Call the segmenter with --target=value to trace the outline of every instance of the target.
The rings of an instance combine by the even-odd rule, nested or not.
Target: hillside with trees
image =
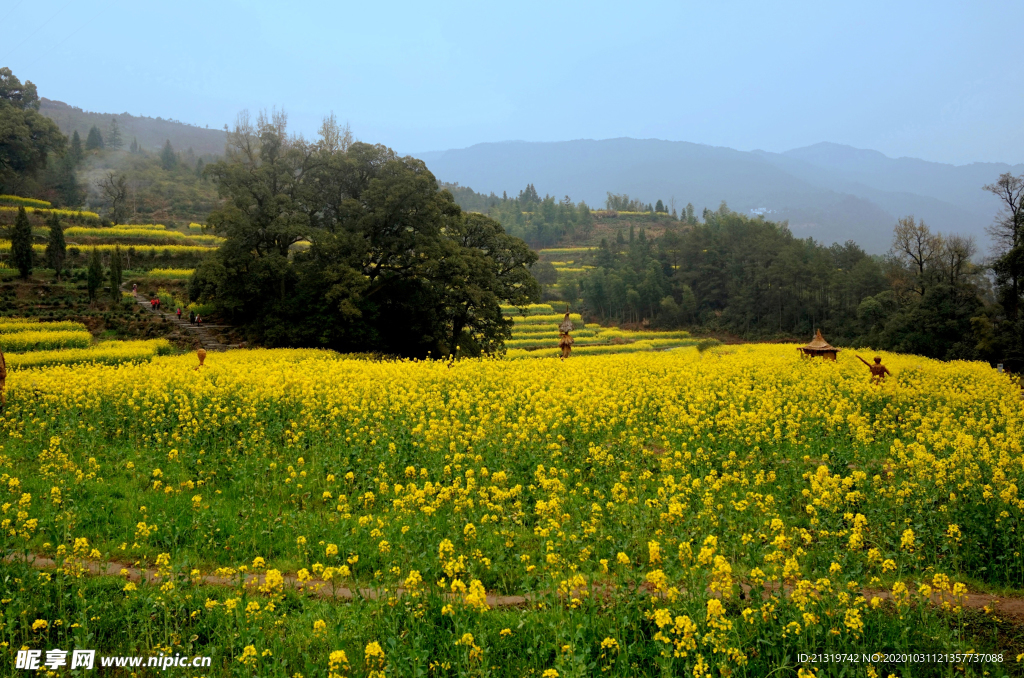
[[[155,144],[151,135],[138,140],[139,120],[122,121],[124,116],[77,115],[71,107],[65,107],[74,114],[65,117],[65,134],[51,118],[53,103],[39,97],[34,83],[22,82],[6,67],[0,71],[0,193],[42,199],[56,207],[98,212],[103,220],[113,223],[166,222],[170,225],[203,220],[218,203],[217,191],[202,170],[223,153],[223,142],[217,147],[208,136],[200,135],[199,152],[187,144],[192,137],[178,133]],[[189,127],[175,122],[155,129],[169,133]]]
[[[986,359],[1020,370],[1022,351],[1021,295],[1024,290],[1021,225],[1024,220],[1024,179],[1006,173],[995,182],[978,188],[998,198],[1006,209],[989,230],[998,247],[995,258],[984,261],[973,236],[935,231],[925,220],[906,215],[890,224],[888,246],[883,254],[870,255],[855,241],[826,245],[814,239],[797,237],[787,223],[734,212],[723,202],[717,210],[696,211],[691,202],[678,210],[659,200],[652,205],[626,195],[606,194],[604,209],[590,210],[585,203],[539,195],[532,183],[513,197],[480,194],[465,186],[447,185],[463,209],[487,213],[540,251],[540,259],[531,268],[548,302],[565,302],[602,324],[640,325],[752,340],[804,338],[820,328],[839,345],[864,345],[946,359]]]
[[[892,224],[905,214],[914,214],[940,230],[974,236],[983,248],[989,244],[986,228],[1000,208],[998,201],[980,187],[1002,173],[1024,173],[1024,165],[984,163],[957,166],[905,158],[892,159],[880,154],[830,143],[782,153],[750,152],[679,141],[622,138],[557,142],[510,142],[478,144],[467,148],[418,153],[442,181],[468,185],[485,194],[501,194],[531,183],[540,194],[567,195],[595,206],[603,203],[607,192],[630,194],[646,205],[660,199],[675,203],[693,202],[699,215],[705,209],[715,210],[724,199],[738,213],[787,222],[793,234],[828,244],[853,240],[871,254],[881,254],[888,249]]]
[[[193,154],[199,157],[207,155],[223,155],[227,133],[222,129],[210,129],[173,120],[132,115],[126,112],[118,114],[87,111],[60,101],[51,100],[44,97],[40,99],[39,112],[54,121],[65,135],[71,137],[76,131],[84,140],[94,126],[107,138],[106,146],[116,149],[128,149],[133,141],[144,151],[159,152],[168,140],[176,150],[184,151],[190,149]],[[118,139],[109,138],[115,129]]]

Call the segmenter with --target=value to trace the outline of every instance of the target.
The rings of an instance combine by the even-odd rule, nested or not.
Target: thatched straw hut
[[[815,336],[807,345],[798,348],[802,353],[804,357],[822,357],[823,359],[835,361],[839,350],[826,342],[822,336],[819,328],[816,332]]]

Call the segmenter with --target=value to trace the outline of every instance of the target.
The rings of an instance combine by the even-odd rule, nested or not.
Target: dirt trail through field
[[[377,599],[382,595],[407,596],[407,591],[401,588],[385,593],[380,589],[337,586],[318,578],[303,582],[294,574],[283,574],[285,588],[303,591],[317,597],[343,600],[362,599]],[[965,609],[980,610],[987,608],[992,614],[1017,624],[1024,624],[1024,598],[998,596],[979,593],[968,593],[959,602]],[[76,561],[86,573],[96,576],[117,576],[136,583],[158,583],[163,580],[156,575],[155,569],[145,569],[114,561]],[[492,607],[525,607],[541,596],[534,594],[504,596],[487,594],[487,604]],[[232,587],[238,584],[239,579],[212,575],[204,575],[192,581],[210,586]],[[44,570],[55,569],[58,564],[52,559],[37,555],[30,555],[26,560],[31,567]],[[264,584],[265,576],[261,574],[245,574],[244,586],[255,590]],[[892,600],[891,592],[864,588],[861,593],[869,600],[875,596],[883,600]],[[597,585],[590,592],[597,597],[607,595],[608,591]],[[937,593],[932,595],[933,604],[939,605],[944,601]],[[750,595],[751,587],[743,583],[741,587],[746,597]],[[22,561],[22,556],[8,556],[7,561]],[[784,589],[787,594],[792,590],[787,585]],[[952,599],[947,595],[945,600],[954,603]]]

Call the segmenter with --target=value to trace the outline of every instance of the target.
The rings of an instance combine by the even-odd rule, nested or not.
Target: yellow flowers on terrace
[[[194,273],[195,269],[161,268],[153,268],[144,274],[148,277],[174,279],[182,279],[191,277]]]
[[[26,353],[11,353],[6,355],[8,369],[12,369],[88,363],[105,364],[109,365],[127,362],[140,362],[147,361],[158,355],[165,355],[171,352],[171,343],[166,339],[160,339],[125,341],[107,341],[85,348],[74,348],[59,350],[38,350]]]
[[[5,334],[29,331],[42,332],[75,331],[85,331],[87,328],[83,324],[76,322],[68,321],[41,322],[23,318],[5,317],[0,319],[0,334]]]
[[[224,238],[213,235],[196,235],[183,233],[179,231],[164,230],[164,226],[157,224],[150,225],[128,225],[109,228],[73,227],[65,229],[65,235],[69,238],[83,237],[88,238],[100,238],[110,240],[123,240],[129,242],[137,240],[174,240],[183,244],[190,243],[209,245],[216,245],[224,242]]]
[[[18,206],[44,208],[49,208],[52,204],[47,201],[38,199],[28,198],[12,195],[5,194],[0,196],[0,204],[6,204]]]
[[[0,333],[0,350],[7,352],[15,352],[72,348],[86,348],[91,344],[92,336],[88,331],[80,330],[49,331],[45,330],[24,330],[7,333]]]
[[[171,257],[180,256],[204,256],[214,250],[212,246],[196,245],[176,245],[131,244],[137,254],[144,254],[154,256],[166,255]],[[82,245],[81,249],[89,251],[95,249],[102,253],[112,252],[118,247],[124,249],[127,245],[104,243],[95,245]],[[11,240],[0,240],[0,253],[9,253],[11,249]],[[46,245],[34,242],[33,249],[36,253],[44,254]],[[68,248],[77,247],[73,244],[68,243]]]
[[[88,211],[81,211],[52,208],[47,208],[32,206],[26,206],[27,213],[34,214],[44,217],[53,214],[63,217],[75,220],[82,220],[99,221],[99,216],[97,213]],[[16,212],[19,207],[0,205],[0,211],[11,212]]]

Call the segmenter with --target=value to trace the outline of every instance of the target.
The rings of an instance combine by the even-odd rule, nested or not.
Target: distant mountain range
[[[648,203],[674,200],[677,210],[692,201],[698,214],[705,208],[716,209],[724,199],[732,210],[788,223],[794,234],[827,243],[854,240],[871,253],[880,253],[889,248],[893,226],[898,218],[912,213],[939,231],[974,235],[984,250],[990,241],[984,231],[1001,208],[997,199],[981,188],[1005,172],[1024,173],[1023,164],[979,163],[957,166],[908,158],[892,159],[879,152],[825,142],[780,153],[741,151],[686,142],[621,138],[595,141],[483,143],[463,149],[417,153],[439,180],[459,183],[478,192],[515,195],[531,182],[540,193],[586,201],[593,207],[603,207],[607,192],[624,193]],[[76,129],[84,140],[93,124],[107,135],[112,118],[117,118],[126,148],[135,137],[145,150],[158,151],[168,139],[177,151],[192,149],[197,156],[223,155],[226,139],[225,132],[160,118],[89,112],[68,104],[43,98],[40,111],[55,121],[68,136]]]
[[[165,119],[131,115],[127,113],[116,114],[89,112],[62,102],[41,98],[40,112],[55,121],[63,132],[70,137],[76,130],[84,142],[91,127],[96,126],[106,139],[112,120],[116,117],[126,150],[135,137],[144,150],[159,151],[168,139],[175,150],[184,151],[191,148],[197,156],[212,156],[224,154],[226,135],[223,129],[211,129]]]
[[[705,208],[716,209],[724,199],[732,210],[777,221],[787,220],[794,234],[827,243],[853,240],[872,253],[880,253],[889,248],[893,226],[898,218],[911,214],[925,221],[935,230],[975,236],[986,251],[989,241],[985,231],[1000,209],[999,200],[981,188],[1005,172],[1024,173],[1024,165],[984,163],[957,166],[908,158],[892,159],[879,152],[830,143],[822,143],[781,153],[747,152],[698,144],[650,139],[621,138],[597,141],[484,143],[469,148],[416,154],[440,180],[459,183],[482,193],[515,194],[531,182],[540,193],[586,200],[592,207],[603,206],[607,192],[626,193],[645,202],[674,200],[677,209],[692,201],[698,214]]]

